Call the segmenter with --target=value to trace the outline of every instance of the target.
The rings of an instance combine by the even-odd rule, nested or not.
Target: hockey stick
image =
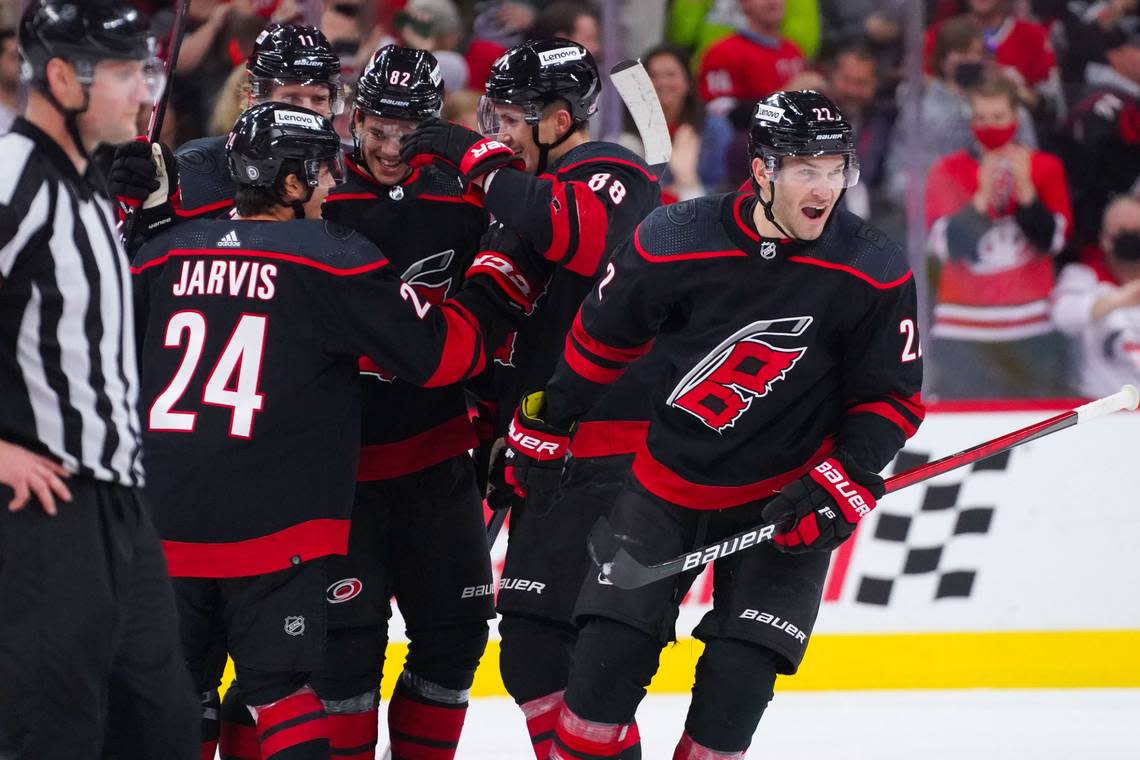
[[[738,533],[715,544],[697,549],[663,563],[647,566],[634,559],[620,543],[607,518],[603,517],[594,525],[589,540],[589,550],[594,562],[600,566],[604,577],[616,586],[626,589],[638,588],[702,566],[721,558],[770,540],[780,527],[777,523],[764,524]],[[1136,410],[1140,400],[1140,393],[1134,385],[1126,385],[1118,392],[948,456],[890,477],[884,483],[886,493],[890,493],[1073,426],[1121,410]]]
[[[643,65],[637,60],[625,60],[610,69],[610,80],[622,99],[636,125],[642,141],[646,163],[652,166],[668,163],[671,158],[672,146],[667,124],[657,94]]]
[[[508,509],[498,509],[493,511],[492,515],[486,526],[487,544],[488,552],[492,549],[496,541],[498,535],[507,517]]]

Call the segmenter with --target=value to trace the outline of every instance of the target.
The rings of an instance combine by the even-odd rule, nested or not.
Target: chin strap
[[[764,210],[765,217],[777,228],[784,237],[791,239],[795,239],[792,235],[787,232],[777,221],[774,216],[773,209],[776,188],[774,182],[770,183],[772,198],[766,202],[763,197],[759,184],[753,175],[750,180],[758,202]]]
[[[571,127],[560,137],[552,143],[547,144],[540,141],[538,124],[532,124],[532,134],[534,142],[539,149],[539,159],[535,174],[540,175],[546,171],[548,163],[549,153],[552,149],[556,148],[565,142],[575,133],[582,122],[578,121],[574,121]]]
[[[45,97],[49,103],[63,118],[66,129],[80,155],[84,161],[90,162],[90,156],[84,144],[78,125],[78,117],[89,109],[90,95],[89,85],[80,83],[83,94],[83,102],[81,107],[77,109],[68,109],[63,106],[51,91],[47,81],[42,81],[42,87],[35,88]]]

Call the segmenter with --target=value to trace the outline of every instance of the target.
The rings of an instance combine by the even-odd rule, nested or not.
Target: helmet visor
[[[510,131],[524,123],[530,125],[537,124],[542,118],[542,106],[534,102],[519,105],[496,99],[484,95],[480,99],[477,109],[477,121],[481,134],[489,137],[501,135],[505,131]]]
[[[318,79],[296,80],[257,77],[250,80],[251,95],[256,103],[274,101],[307,108],[332,117],[340,114],[344,111],[345,101],[339,78],[333,82]]]
[[[307,184],[311,187],[330,187],[343,184],[345,180],[345,166],[342,155],[339,151],[335,156],[328,158],[321,158],[307,159],[304,163]]]
[[[797,156],[768,154],[764,160],[771,180],[785,186],[793,186],[799,189],[818,189],[837,192],[857,184],[860,174],[860,168],[858,160],[854,153],[834,153],[828,154],[805,156]]]

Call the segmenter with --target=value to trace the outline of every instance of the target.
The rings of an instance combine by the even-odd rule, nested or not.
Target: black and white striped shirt
[[[138,384],[129,266],[117,235],[110,204],[102,188],[79,176],[72,162],[51,138],[27,121],[18,118],[9,134],[0,137],[0,438],[51,455],[78,474],[130,486],[141,485],[140,428],[136,410]]]

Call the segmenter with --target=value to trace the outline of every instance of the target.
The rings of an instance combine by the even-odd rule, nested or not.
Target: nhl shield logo
[[[286,616],[284,623],[284,629],[285,633],[291,636],[298,636],[303,634],[305,630],[305,620],[303,616]]]
[[[390,198],[395,201],[400,201],[404,196],[404,188],[398,185],[391,188],[389,192]]]
[[[776,243],[771,241],[766,241],[761,244],[760,253],[761,257],[768,260],[773,259],[776,255]]]

